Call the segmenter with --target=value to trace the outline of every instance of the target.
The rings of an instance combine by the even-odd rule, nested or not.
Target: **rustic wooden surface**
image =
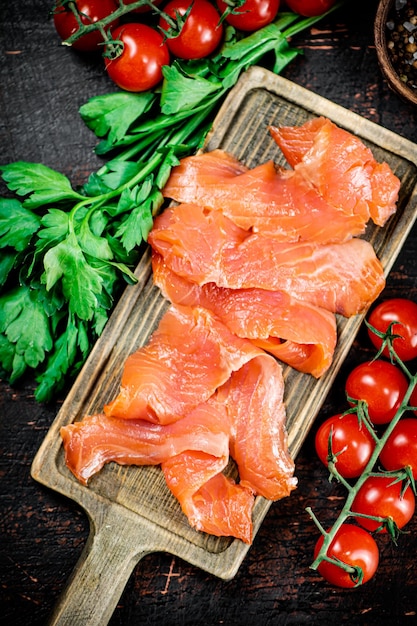
[[[164,553],[146,556],[133,572],[109,625],[113,626],[197,624],[243,626],[256,622],[259,626],[348,623],[368,626],[417,624],[416,516],[397,546],[381,540],[381,563],[376,577],[361,589],[346,591],[329,587],[310,568],[316,532],[304,509],[309,505],[324,521],[330,509],[336,507],[344,493],[328,483],[325,470],[316,460],[312,443],[314,428],[297,458],[298,490],[288,499],[272,506],[252,547],[233,581],[222,581]],[[88,536],[88,520],[79,506],[34,482],[30,475],[30,465],[62,402],[40,407],[33,399],[34,381],[29,379],[12,388],[5,382],[0,382],[0,551],[0,609],[4,624],[43,625],[73,569]],[[48,17],[48,0],[17,0],[13,3],[0,3],[0,126],[1,164],[20,159],[40,162],[65,172],[75,184],[100,165],[92,150],[96,141],[78,117],[78,109],[89,97],[115,89],[107,80],[99,60],[88,60],[61,47]],[[377,2],[370,0],[366,3],[355,1],[293,41],[306,51],[282,73],[288,78],[417,143],[417,111],[391,93],[380,74],[376,60],[372,29]],[[389,277],[385,296],[406,295],[417,300],[417,227],[413,229]],[[318,422],[344,406],[343,382],[350,367],[366,358],[369,347],[365,334],[361,331],[318,417]]]

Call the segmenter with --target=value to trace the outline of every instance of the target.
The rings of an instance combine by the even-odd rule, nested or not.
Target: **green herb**
[[[290,47],[288,38],[309,27],[321,18],[303,18],[291,12],[279,14],[276,22],[245,38],[229,26],[226,30],[226,42],[217,56],[199,61],[175,62],[165,70],[162,89],[139,94],[121,92],[94,97],[79,109],[84,123],[101,139],[96,148],[97,154],[113,156],[76,191],[66,176],[43,165],[21,161],[0,167],[0,171],[7,186],[18,198],[0,200],[0,370],[14,384],[28,369],[33,371],[39,384],[35,394],[37,401],[48,401],[73,380],[100,334],[124,285],[135,282],[133,271],[141,255],[155,216],[163,207],[162,189],[180,157],[195,153],[202,145],[219,106],[245,69],[271,57],[271,69],[278,74],[301,51]]]

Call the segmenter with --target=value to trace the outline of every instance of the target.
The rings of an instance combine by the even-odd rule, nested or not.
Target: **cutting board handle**
[[[105,626],[109,621],[123,592],[125,586],[135,566],[142,557],[149,553],[156,551],[156,547],[151,545],[152,537],[140,520],[131,520],[122,515],[117,515],[117,507],[108,507],[99,521],[90,518],[91,527],[88,541],[67,585],[55,608],[49,624],[53,626]]]

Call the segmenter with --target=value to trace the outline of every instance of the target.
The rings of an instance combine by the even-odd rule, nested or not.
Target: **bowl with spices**
[[[417,0],[381,0],[377,10],[374,29],[376,51],[381,69],[391,88],[405,100],[417,106]]]

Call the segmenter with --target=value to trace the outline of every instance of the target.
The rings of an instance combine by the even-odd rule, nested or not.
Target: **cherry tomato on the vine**
[[[413,418],[403,418],[398,421],[382,449],[380,453],[379,458],[383,466],[386,470],[393,471],[401,469],[405,467],[410,466],[415,480],[417,480],[417,419]]]
[[[352,512],[383,518],[391,517],[399,529],[403,528],[411,519],[415,510],[415,496],[410,486],[403,490],[402,481],[396,482],[392,476],[370,476],[364,483],[356,495],[351,508]],[[388,532],[381,521],[373,520],[367,517],[355,516],[356,521],[362,526],[368,530],[373,531]]]
[[[398,357],[404,362],[417,358],[417,303],[411,300],[404,298],[393,298],[384,301],[379,304],[373,309],[368,318],[369,324],[378,331],[385,333],[392,322],[400,322],[392,325],[391,332],[401,336],[393,340],[393,346]],[[369,327],[368,334],[374,346],[379,350],[382,344],[382,339],[375,334]],[[386,347],[382,353],[386,356],[390,355]]]
[[[351,371],[347,378],[345,388],[347,396],[355,400],[367,401],[369,417],[373,424],[385,424],[391,421],[398,409],[408,388],[408,380],[399,368],[390,362],[379,359],[360,364]]]
[[[138,23],[129,23],[120,26],[113,31],[112,39],[123,43],[123,49],[120,55],[114,58],[105,57],[105,67],[110,78],[122,89],[133,92],[141,92],[155,87],[163,79],[162,67],[169,64],[170,60],[169,51],[161,36],[157,31],[146,25]]]
[[[85,25],[89,25],[107,17],[113,13],[118,7],[116,0],[76,0],[75,4],[80,14],[81,21]],[[63,5],[62,0],[57,0],[55,9],[53,13],[53,19],[56,31],[62,40],[65,41],[79,30],[79,26],[75,16],[68,5]],[[72,48],[82,51],[94,51],[98,49],[103,42],[103,38],[99,30],[95,30],[85,35],[74,41]],[[117,26],[118,20],[114,20],[109,27]]]
[[[359,423],[357,415],[353,413],[349,413],[345,415],[338,414],[331,417],[321,424],[317,431],[315,438],[315,448],[318,455],[323,464],[327,465],[327,461],[330,435],[331,435],[331,447],[333,454],[337,457],[336,468],[340,475],[346,478],[353,478],[358,476],[362,473],[368,462],[375,448],[375,441],[365,425]]]
[[[214,5],[207,0],[171,0],[164,8],[164,13],[175,20],[177,14],[183,17],[192,3],[191,10],[187,17],[179,35],[175,37],[169,37],[166,41],[168,47],[172,54],[179,58],[188,60],[204,58],[213,53],[222,41],[224,31],[223,26],[219,24],[220,16]],[[159,21],[159,27],[166,32],[170,32],[170,25],[162,16]]]
[[[280,0],[245,0],[241,6],[236,1],[236,12],[227,14],[225,21],[236,28],[248,32],[253,32],[265,26],[274,20],[278,12],[280,4]],[[223,14],[230,5],[222,0],[216,0],[219,11]]]
[[[321,15],[327,11],[335,4],[336,0],[286,0],[286,3],[289,9],[303,16],[307,17],[311,17]]]
[[[348,565],[361,568],[363,575],[362,583],[365,583],[371,579],[377,570],[379,562],[379,549],[373,537],[364,529],[352,524],[342,524],[335,537],[331,543],[327,551],[327,556],[336,558]],[[318,571],[326,581],[336,586],[347,588],[353,588],[357,583],[351,578],[350,574],[335,564],[323,560],[318,567]],[[314,558],[316,558],[323,543],[325,537],[321,536],[316,544],[314,552]]]

